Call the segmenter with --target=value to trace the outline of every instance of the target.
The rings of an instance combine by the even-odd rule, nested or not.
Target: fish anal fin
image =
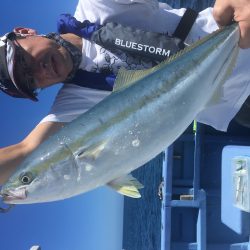
[[[141,196],[139,189],[143,188],[144,186],[135,178],[130,174],[129,175],[121,177],[112,181],[106,184],[110,187],[119,193],[126,196],[133,198],[140,198]]]

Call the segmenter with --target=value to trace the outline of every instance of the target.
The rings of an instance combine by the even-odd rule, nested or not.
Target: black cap
[[[0,89],[7,94],[13,97],[20,98],[28,98],[34,101],[39,101],[36,97],[36,92],[28,86],[25,80],[15,75],[16,65],[19,61],[16,61],[17,57],[17,52],[24,49],[17,47],[14,42],[16,35],[13,31],[0,38]]]

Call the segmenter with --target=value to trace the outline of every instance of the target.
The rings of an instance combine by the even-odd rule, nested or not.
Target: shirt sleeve
[[[63,123],[69,122],[73,120],[79,116],[87,111],[103,99],[111,93],[108,91],[103,91],[81,87],[77,85],[71,84],[65,84],[59,91],[55,100],[48,115],[41,120],[40,123],[47,122],[47,121],[54,122],[65,122]]]

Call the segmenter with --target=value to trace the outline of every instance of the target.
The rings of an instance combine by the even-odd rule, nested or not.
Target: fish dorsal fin
[[[146,76],[150,75],[150,74],[155,72],[166,65],[173,61],[185,52],[186,52],[187,48],[186,48],[182,50],[173,55],[152,68],[139,70],[126,70],[125,68],[121,68],[118,72],[115,82],[113,90],[113,92],[115,92],[128,87],[132,85],[138,81],[142,79]]]
[[[124,89],[132,85],[138,81],[151,74],[155,72],[164,66],[175,60],[178,57],[183,54],[186,50],[187,49],[181,50],[183,51],[178,52],[162,62],[155,66],[151,68],[143,70],[126,70],[125,68],[121,68],[118,72],[115,82],[114,86],[113,91],[114,92]]]
[[[178,57],[183,54],[186,50],[186,49],[181,50],[183,51],[178,52],[162,62],[157,65],[153,67],[148,69],[132,70],[127,70],[124,68],[120,68],[117,75],[114,86],[113,91],[114,92],[124,89],[132,85],[138,81],[151,74],[155,72],[167,64],[168,64],[173,61]]]
[[[144,186],[135,178],[130,174],[126,175],[128,176],[124,176],[114,180],[108,183],[107,185],[119,193],[126,196],[133,198],[140,198],[141,196],[139,192],[139,189],[143,188]]]
[[[132,85],[137,81],[141,79],[150,74],[150,73],[155,71],[155,69],[153,66],[152,68],[144,70],[126,70],[125,68],[121,68],[118,72],[115,82],[114,89],[113,87],[113,92],[115,92],[128,87]]]

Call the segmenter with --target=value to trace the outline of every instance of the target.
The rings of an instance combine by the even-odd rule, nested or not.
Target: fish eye
[[[24,173],[20,175],[20,182],[21,180],[22,184],[26,184],[26,185],[31,183],[33,179],[32,176],[33,175],[29,172],[25,173]]]

